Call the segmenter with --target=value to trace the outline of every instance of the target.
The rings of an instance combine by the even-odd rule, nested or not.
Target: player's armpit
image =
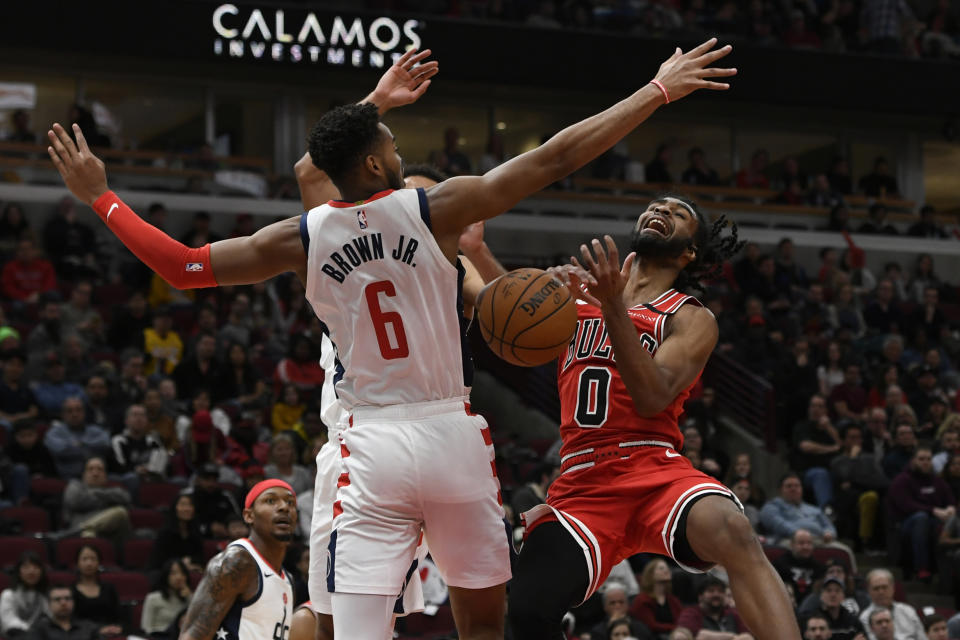
[[[256,562],[246,550],[237,546],[229,548],[215,557],[209,562],[204,575],[191,601],[183,622],[180,640],[211,640],[215,635],[227,613],[237,599],[252,596],[258,586]]]
[[[295,272],[305,283],[306,277],[307,259],[300,232],[300,217],[298,216],[268,225],[250,236],[219,241],[210,245],[210,261],[218,284],[222,286],[252,284],[261,282],[286,272]]]
[[[667,321],[667,336],[657,350],[653,360],[662,373],[668,392],[668,402],[695,381],[705,366],[717,342],[719,330],[715,317],[707,308],[686,304]]]
[[[462,291],[464,306],[464,317],[472,318],[473,314],[473,309],[476,305],[476,301],[479,294],[486,284],[480,274],[470,260],[465,256],[459,256],[459,259],[464,269],[464,274]]]

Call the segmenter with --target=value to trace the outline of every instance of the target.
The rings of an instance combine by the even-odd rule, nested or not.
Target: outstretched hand
[[[76,138],[76,144],[70,137],[65,129],[55,122],[47,134],[52,146],[47,149],[49,154],[67,187],[75,197],[91,206],[98,198],[109,190],[107,183],[104,163],[90,151],[79,125],[73,123],[72,128]]]
[[[730,88],[727,83],[711,81],[707,78],[729,77],[737,74],[737,68],[720,68],[707,66],[726,56],[733,50],[729,44],[717,49],[713,49],[718,39],[712,38],[697,47],[685,53],[678,47],[672,56],[662,63],[655,79],[661,83],[669,94],[671,102],[679,99],[698,89],[725,90]]]
[[[484,243],[484,221],[473,223],[464,228],[459,238],[458,243],[460,250],[467,254],[475,251],[481,248]]]
[[[588,285],[588,291],[598,302],[598,306],[605,304],[622,300],[623,292],[626,286],[636,254],[632,252],[627,256],[621,268],[619,257],[619,252],[611,236],[605,234],[603,243],[598,239],[592,239],[592,253],[586,244],[581,245],[581,255],[582,263],[575,257],[571,257],[572,264],[585,270],[592,276],[594,282]]]
[[[439,72],[439,63],[435,61],[421,62],[431,55],[431,49],[420,51],[412,49],[402,55],[383,75],[368,100],[378,106],[381,114],[391,109],[413,103],[424,94],[432,82],[431,78]]]
[[[594,306],[600,307],[602,303],[588,292],[588,287],[592,284],[596,284],[596,280],[586,271],[578,265],[569,264],[546,268],[547,272],[556,278],[568,288],[572,296]]]

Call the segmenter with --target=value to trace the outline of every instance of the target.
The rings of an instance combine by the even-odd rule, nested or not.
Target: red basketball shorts
[[[675,540],[684,533],[677,530],[685,510],[701,497],[712,494],[730,497],[742,509],[734,494],[718,480],[695,469],[687,459],[672,449],[669,444],[652,441],[636,441],[564,455],[562,474],[550,486],[546,503],[534,508],[522,515],[527,533],[543,522],[558,521],[575,539],[583,550],[588,569],[589,583],[585,600],[604,582],[613,567],[625,558],[640,553],[653,553],[671,557],[686,571],[699,572],[707,570],[709,565],[692,566],[676,559]]]

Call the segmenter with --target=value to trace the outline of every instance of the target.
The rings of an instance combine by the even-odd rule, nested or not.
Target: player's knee
[[[758,553],[763,554],[755,532],[746,516],[738,512],[731,512],[723,515],[721,527],[715,539],[717,543],[717,551],[722,557],[719,563],[724,564],[724,559],[734,556],[740,556]]]

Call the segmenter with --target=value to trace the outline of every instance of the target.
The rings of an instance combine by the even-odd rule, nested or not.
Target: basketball
[[[576,304],[567,287],[547,272],[533,268],[522,268],[508,273],[487,284],[479,294],[476,307],[478,320],[482,336],[494,353],[506,361],[519,366],[537,366],[550,362],[564,352],[574,332],[576,324]]]

